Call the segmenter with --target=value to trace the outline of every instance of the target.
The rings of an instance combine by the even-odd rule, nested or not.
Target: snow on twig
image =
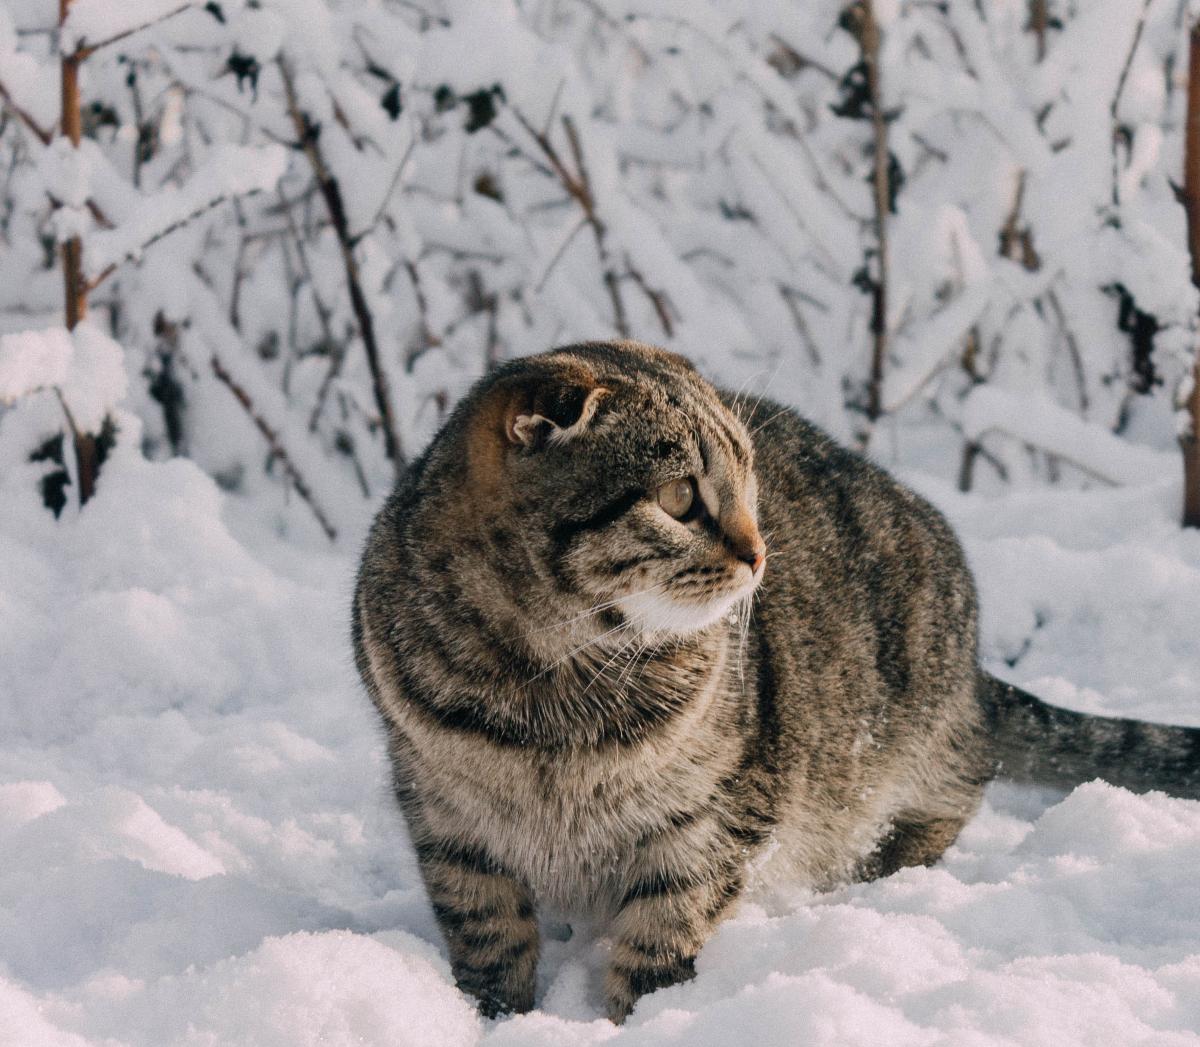
[[[1002,433],[1061,458],[1093,477],[1114,486],[1135,485],[1156,481],[1176,468],[1173,456],[1125,441],[1099,425],[1087,422],[1041,393],[1016,393],[988,385],[974,387],[964,404],[962,423],[964,435],[976,443],[989,433]]]
[[[94,232],[88,237],[87,258],[92,288],[103,282],[123,262],[137,260],[146,249],[180,228],[230,199],[274,188],[286,169],[287,157],[282,147],[271,145],[262,147],[228,146],[214,150],[204,167],[181,187],[170,187],[142,201],[136,214],[110,229]]]

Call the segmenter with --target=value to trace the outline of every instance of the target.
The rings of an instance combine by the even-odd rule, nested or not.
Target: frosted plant
[[[840,438],[969,485],[1114,478],[1079,448],[1108,434],[1166,449],[1174,438],[1172,394],[1190,365],[1196,303],[1173,183],[1180,172],[1185,11],[1166,0],[963,4],[624,0],[532,0],[483,4],[458,0],[222,0],[206,3],[76,1],[64,42],[112,41],[82,61],[83,129],[78,151],[51,140],[57,119],[56,10],[47,0],[19,0],[0,13],[0,150],[0,326],[9,332],[59,323],[62,292],[50,249],[78,232],[84,244],[93,318],[125,347],[131,375],[127,403],[142,417],[150,455],[187,454],[229,486],[271,495],[282,526],[308,526],[286,505],[299,477],[332,529],[391,484],[396,469],[419,452],[469,382],[502,359],[578,339],[627,335],[679,348],[731,388],[792,402]],[[1083,435],[1066,436],[1065,412],[1084,423]]]

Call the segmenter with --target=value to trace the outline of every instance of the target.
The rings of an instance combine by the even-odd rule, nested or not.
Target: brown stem
[[[611,262],[606,243],[606,226],[596,213],[594,198],[578,132],[571,116],[564,114],[561,120],[578,174],[574,174],[569,170],[546,133],[535,128],[519,110],[514,109],[514,114],[523,127],[539,146],[564,189],[579,205],[592,232],[601,266],[603,282],[612,304],[614,328],[622,338],[629,338],[629,329],[624,304],[620,293],[619,278]]]
[[[1185,136],[1183,201],[1187,220],[1188,241],[1191,259],[1193,284],[1200,289],[1200,23],[1192,27],[1190,35],[1188,85]],[[1184,527],[1200,527],[1200,349],[1195,354],[1192,377],[1192,387],[1186,402],[1186,408],[1191,423],[1189,432],[1180,438],[1184,468],[1184,501],[1182,522]]]
[[[1036,41],[1036,53],[1037,61],[1041,62],[1044,58],[1046,53],[1046,39],[1048,27],[1048,0],[1028,0],[1029,20],[1026,27],[1034,33]]]
[[[111,263],[84,285],[84,294],[95,289],[117,270],[121,262],[134,259],[138,255],[174,232],[222,204],[229,198],[225,194],[211,199],[150,237],[135,249],[126,252],[120,261]],[[248,196],[255,195],[259,190],[251,190],[244,195]]]
[[[93,44],[83,41],[74,53],[74,57],[80,60],[86,59],[99,50],[152,26],[176,16],[194,5],[190,2],[183,4],[159,17],[130,28]]]
[[[285,217],[289,234],[296,247],[297,256],[304,279],[308,282],[315,309],[325,342],[331,354],[330,365],[318,391],[315,404],[310,414],[308,429],[315,433],[329,391],[340,370],[346,354],[346,346],[334,337],[331,320],[333,311],[323,302],[309,263],[305,242],[296,224],[292,209],[292,202],[288,200],[282,189],[277,189],[280,205]]]
[[[884,109],[880,65],[880,36],[871,0],[862,0],[859,10],[859,40],[866,71],[871,107],[874,150],[873,164],[874,229],[878,254],[878,276],[874,283],[872,323],[873,339],[867,410],[869,422],[874,422],[883,414],[882,399],[883,376],[888,340],[887,317],[889,273],[887,216],[890,209],[890,191],[888,130]]]
[[[1115,92],[1110,104],[1112,168],[1111,201],[1114,206],[1120,205],[1119,180],[1119,148],[1120,138],[1118,118],[1118,110],[1132,62],[1142,37],[1151,0],[1143,0],[1142,10],[1135,29],[1134,35],[1121,70]]]
[[[30,113],[17,105],[15,101],[1,82],[0,85],[0,100],[6,108],[10,110],[43,145],[48,145],[53,137],[53,132],[38,125]]]
[[[278,64],[285,90],[288,111],[300,146],[309,162],[326,206],[339,243],[352,307],[363,342],[372,379],[374,397],[383,432],[386,456],[393,462],[398,475],[404,466],[404,456],[396,428],[387,378],[383,368],[372,315],[363,288],[352,237],[338,181],[329,168],[319,146],[317,132],[300,106],[290,69],[286,61],[281,57]]]
[[[629,276],[647,297],[655,311],[663,330],[665,337],[669,339],[673,337],[674,326],[667,300],[665,293],[649,286],[642,273],[631,264],[627,255],[626,260]]]
[[[976,461],[981,458],[990,464],[1003,482],[1008,482],[1008,471],[1003,462],[990,452],[979,442],[972,440],[967,440],[964,445],[957,482],[958,490],[963,493],[969,493],[973,488]]]
[[[579,137],[573,119],[564,113],[562,122],[578,173],[578,184],[581,191],[576,196],[584,210],[593,232],[598,254],[604,273],[604,280],[614,310],[614,327],[622,338],[630,336],[624,305],[620,293],[618,277],[611,263],[606,246],[606,227],[596,214],[595,203]]]
[[[1021,215],[1027,178],[1027,172],[1022,168],[1018,173],[1013,205],[999,233],[1001,255],[1020,264],[1028,271],[1037,271],[1041,266],[1041,260],[1033,244],[1032,233],[1028,226],[1021,226]]]
[[[62,244],[60,250],[64,280],[65,323],[68,330],[72,330],[86,317],[88,288],[83,269],[83,248],[81,239],[77,234]],[[79,91],[79,56],[64,54],[61,58],[61,106],[60,129],[77,150],[83,133]],[[68,422],[72,435],[76,459],[80,504],[85,504],[94,494],[99,464],[97,444],[95,434],[80,432],[68,412]],[[60,32],[67,17],[72,0],[60,0],[59,17]]]
[[[1086,416],[1090,407],[1085,371],[1078,342],[1067,320],[1065,312],[1055,291],[1052,289],[1047,292],[1046,298],[1054,313],[1063,336],[1078,391],[1080,413]]]
[[[321,528],[331,541],[336,540],[337,533],[324,512],[316,501],[311,489],[289,456],[274,428],[258,413],[252,399],[246,391],[232,376],[215,353],[209,358],[213,373],[231,392],[250,418],[269,446],[272,455],[280,464],[295,491],[309,507]]]

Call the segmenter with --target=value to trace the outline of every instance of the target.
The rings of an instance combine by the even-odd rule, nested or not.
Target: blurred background
[[[1116,483],[1166,468],[1190,395],[1197,313],[1182,196],[1190,16],[1186,0],[754,0],[62,0],[7,0],[0,10],[0,326],[0,398],[10,403],[4,461],[35,469],[45,504],[55,511],[103,481],[103,461],[114,441],[134,439],[152,460],[185,455],[287,533],[337,533],[379,501],[399,464],[418,455],[464,388],[501,360],[577,340],[628,336],[680,350],[726,386],[792,403],[842,441],[967,490]],[[113,421],[116,401],[140,420],[140,433]],[[87,334],[65,334],[86,316]]]

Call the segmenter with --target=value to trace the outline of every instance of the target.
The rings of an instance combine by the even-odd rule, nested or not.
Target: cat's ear
[[[540,450],[549,446],[566,444],[582,435],[593,423],[598,408],[610,390],[601,385],[591,369],[572,361],[507,376],[496,382],[474,412],[467,438],[467,456],[473,481],[484,487],[496,486],[504,472],[507,454],[514,449]]]
[[[545,446],[567,443],[582,434],[589,427],[601,401],[611,390],[589,382],[552,380],[521,388],[509,399],[504,415],[504,434],[510,444],[536,450]]]

